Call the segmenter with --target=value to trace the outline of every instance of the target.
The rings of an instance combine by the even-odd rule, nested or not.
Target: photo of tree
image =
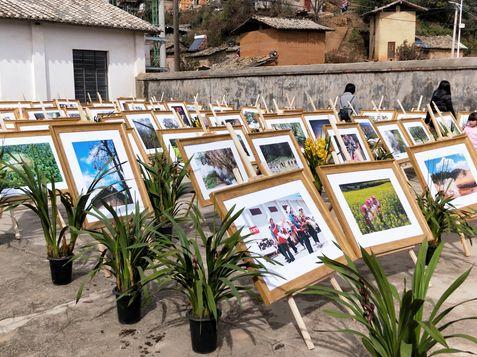
[[[243,110],[243,114],[246,120],[249,127],[254,130],[258,130],[260,129],[259,118],[259,113],[245,110],[244,112]]]
[[[416,125],[418,126],[409,127],[408,129],[409,133],[413,140],[415,144],[421,144],[426,143],[430,141],[430,139],[424,129],[421,125]]]
[[[437,191],[443,191],[447,197],[455,198],[468,195],[477,192],[477,183],[470,169],[469,163],[463,154],[458,153],[424,161],[431,179]]]
[[[160,144],[157,136],[156,131],[149,117],[143,117],[141,118],[134,118],[132,121],[141,139],[145,146],[148,150],[160,148]]]
[[[376,141],[378,140],[378,136],[371,123],[366,121],[361,121],[363,122],[359,122],[359,124],[365,136],[367,141]]]
[[[113,140],[96,140],[92,141],[72,142],[72,144],[82,175],[82,181],[87,188],[98,174],[98,173],[108,168],[112,170],[99,183],[100,191],[93,197],[93,205],[98,209],[103,207],[102,200],[114,207],[121,207],[133,203],[133,199],[129,188],[127,184],[123,168],[118,156]]]
[[[8,163],[15,163],[22,160],[30,165],[35,164],[39,169],[49,180],[52,179],[55,183],[62,182],[62,176],[57,162],[53,153],[51,145],[47,143],[20,144],[18,145],[3,145],[4,155]],[[21,180],[16,173],[10,171],[6,177],[11,187],[21,184]]]
[[[387,144],[390,149],[390,150],[393,155],[398,154],[404,153],[406,152],[406,148],[407,146],[404,140],[404,139],[398,129],[390,129],[392,130],[388,130],[384,131],[384,137]]]
[[[291,130],[297,141],[300,146],[300,147],[304,147],[305,139],[306,141],[306,136],[300,123],[271,123],[271,127],[276,130]]]
[[[223,148],[225,149],[212,150],[196,153],[194,154],[192,162],[194,171],[203,182],[207,190],[212,190],[238,183],[237,182],[232,169],[239,168],[230,148]]]
[[[273,144],[261,145],[259,147],[264,157],[268,167],[272,173],[278,173],[285,172],[299,168],[297,161],[290,146],[291,145],[287,142]]]
[[[308,121],[316,139],[320,138],[323,136],[324,136],[323,130],[323,126],[325,125],[329,125],[330,123],[331,122],[327,119],[312,119]]]
[[[163,129],[175,129],[180,127],[180,125],[176,118],[170,117],[167,117],[163,118],[158,118],[158,119],[160,122]]]
[[[411,223],[397,194],[390,180],[388,179],[381,179],[362,182],[338,185],[348,205],[352,212],[354,218],[357,223],[362,234],[368,234],[405,226],[410,225]]]

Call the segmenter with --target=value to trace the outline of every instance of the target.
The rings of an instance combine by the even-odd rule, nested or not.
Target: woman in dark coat
[[[432,96],[431,103],[430,104],[433,112],[436,112],[434,106],[432,102],[434,102],[441,112],[451,112],[455,118],[456,116],[452,103],[451,92],[451,88],[450,83],[447,80],[441,81],[438,87],[434,92]],[[432,121],[431,123],[429,112],[426,119],[426,123],[432,125]]]

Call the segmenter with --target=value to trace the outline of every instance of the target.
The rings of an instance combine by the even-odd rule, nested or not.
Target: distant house
[[[136,76],[145,71],[145,33],[158,33],[159,29],[144,21],[102,0],[79,1],[75,0],[0,0],[0,100],[17,100],[25,98],[36,100],[48,100],[59,97],[75,98],[85,103],[88,92],[94,100],[98,91],[105,100],[123,96],[134,96],[136,92],[135,83]]]
[[[279,18],[260,16],[253,16],[235,29],[231,34],[240,35],[240,57],[262,57],[274,52],[278,54],[277,65],[294,65],[319,64],[325,62],[325,35],[327,31],[333,31],[333,29],[324,26],[310,20],[300,19]]]
[[[422,11],[427,11],[427,8],[415,4],[405,0],[397,0],[386,5],[375,9],[364,14],[364,19],[369,22],[369,31],[370,35],[369,44],[369,58],[373,60],[383,61],[396,60],[396,49],[406,41],[410,44],[414,43],[416,32],[416,12]]]
[[[448,35],[443,36],[416,36],[415,42],[417,47],[418,47],[423,58],[427,59],[444,58],[448,58],[451,56],[452,44],[452,37]],[[459,47],[461,51],[465,50],[468,48],[461,43]],[[457,48],[457,41],[456,43],[456,50]]]

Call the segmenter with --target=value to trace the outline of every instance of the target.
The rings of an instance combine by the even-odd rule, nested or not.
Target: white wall
[[[145,72],[144,35],[136,32],[120,30],[43,23],[39,25],[5,20],[0,20],[0,99],[5,100],[30,99],[47,100],[59,97],[74,98],[73,64],[72,55],[73,49],[94,50],[108,51],[108,82],[109,99],[114,99],[121,96],[135,96],[135,77],[140,73]]]

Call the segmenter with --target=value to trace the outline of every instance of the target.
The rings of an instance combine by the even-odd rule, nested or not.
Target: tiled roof
[[[424,7],[405,0],[397,0],[392,2],[381,7],[377,7],[373,10],[362,15],[366,17],[375,13],[376,13],[394,8],[396,6],[400,5],[402,10],[406,9],[410,9],[414,11],[428,11],[428,9]]]
[[[442,36],[416,36],[416,46],[426,49],[437,49],[450,50],[452,47],[452,37],[448,35]],[[460,45],[460,49],[467,49],[467,47],[461,43]]]
[[[105,0],[0,0],[0,18],[12,19],[28,21],[40,21],[98,27],[102,27],[123,29],[146,32],[159,32],[158,28],[143,20],[115,6],[110,4]]]
[[[305,19],[285,18],[274,17],[258,16],[253,16],[246,21],[231,32],[238,34],[256,29],[260,24],[277,29],[282,30],[292,30],[315,31],[333,31],[333,29],[319,24],[313,21]]]

